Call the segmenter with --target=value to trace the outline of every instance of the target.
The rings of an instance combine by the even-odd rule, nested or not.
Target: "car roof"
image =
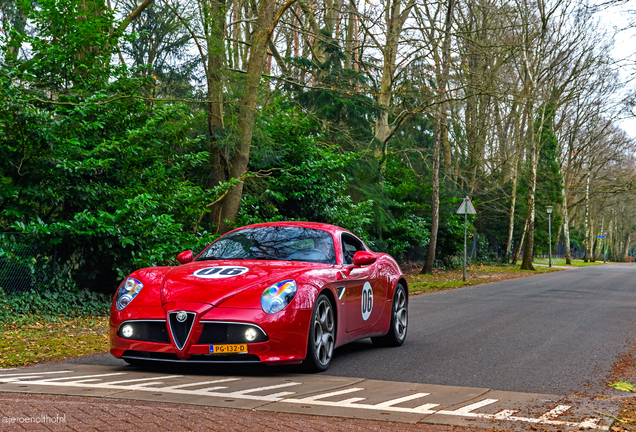
[[[334,225],[323,223],[316,222],[296,221],[283,221],[279,222],[271,222],[248,225],[236,229],[232,231],[248,228],[265,227],[287,226],[285,227],[299,227],[317,229],[329,232],[335,234],[342,231],[349,232],[349,231]]]

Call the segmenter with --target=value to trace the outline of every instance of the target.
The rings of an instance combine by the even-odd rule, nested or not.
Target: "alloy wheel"
[[[333,310],[330,302],[323,297],[317,307],[314,322],[314,350],[317,362],[322,366],[325,367],[330,363],[334,348],[335,334],[335,323]]]

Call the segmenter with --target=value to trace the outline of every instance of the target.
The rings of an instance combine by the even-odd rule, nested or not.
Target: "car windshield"
[[[211,245],[198,257],[196,261],[229,259],[236,260],[278,260],[336,264],[333,238],[327,231],[298,227],[260,227],[258,228],[248,228],[227,234],[219,239]]]

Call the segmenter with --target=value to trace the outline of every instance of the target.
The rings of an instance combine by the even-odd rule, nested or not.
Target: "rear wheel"
[[[393,298],[391,321],[389,332],[385,336],[372,338],[373,344],[380,346],[391,346],[395,347],[403,344],[406,338],[408,322],[408,299],[406,290],[402,284],[398,284],[396,287]]]
[[[309,333],[307,355],[304,364],[307,370],[314,372],[319,372],[327,370],[330,364],[332,358],[335,345],[335,315],[332,303],[326,295],[322,294],[318,296],[314,306]]]

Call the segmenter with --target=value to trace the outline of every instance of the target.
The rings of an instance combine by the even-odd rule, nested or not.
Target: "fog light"
[[[123,326],[121,332],[124,337],[129,338],[133,335],[133,328],[131,325],[127,324]]]
[[[257,336],[257,333],[255,329],[251,328],[250,328],[246,330],[245,335],[246,340],[251,342],[255,340]]]

